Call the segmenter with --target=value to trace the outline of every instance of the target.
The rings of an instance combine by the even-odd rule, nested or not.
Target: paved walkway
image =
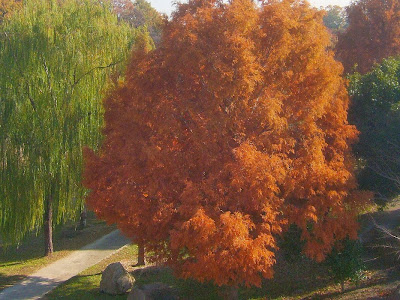
[[[0,300],[39,299],[57,286],[67,280],[75,276],[84,270],[96,264],[125,246],[131,242],[117,230],[109,234],[73,253],[68,256],[57,261],[43,268],[31,275],[21,282],[11,287],[4,290],[0,293]]]
[[[391,203],[382,211],[378,211],[366,214],[362,217],[367,220],[363,229],[359,234],[359,238],[361,242],[366,242],[370,241],[371,237],[373,237],[370,233],[377,229],[377,225],[387,229],[392,230],[396,228],[400,222],[400,201],[398,200]],[[384,236],[384,234],[381,235]]]

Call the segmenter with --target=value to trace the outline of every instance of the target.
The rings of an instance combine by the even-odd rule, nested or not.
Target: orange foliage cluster
[[[400,54],[400,0],[359,0],[347,8],[349,26],[345,32],[339,35],[337,47],[337,55],[344,65],[346,72],[350,72],[356,63],[357,65],[357,71],[361,73],[365,73],[369,71],[374,63],[380,63],[383,58]]]
[[[180,6],[166,26],[162,43],[157,50],[147,53],[145,39],[139,39],[126,75],[126,82],[118,86],[105,101],[106,115],[105,140],[98,154],[86,149],[85,185],[92,190],[86,200],[99,216],[111,223],[116,222],[123,231],[137,241],[145,243],[148,250],[154,250],[155,259],[166,260],[182,277],[193,277],[202,281],[211,280],[220,285],[260,285],[261,277],[272,278],[278,237],[291,224],[297,224],[302,230],[302,238],[307,241],[305,251],[310,257],[320,260],[329,252],[334,242],[347,236],[355,238],[357,233],[356,215],[367,196],[357,190],[349,144],[356,139],[357,130],[347,123],[348,98],[344,81],[341,77],[342,67],[328,50],[330,38],[322,22],[322,14],[300,1],[289,0],[268,2],[259,7],[251,0],[233,0],[229,5],[220,0],[193,0]]]

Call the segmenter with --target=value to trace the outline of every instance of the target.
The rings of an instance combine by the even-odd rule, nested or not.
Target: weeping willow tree
[[[22,239],[25,234],[44,226],[46,255],[52,253],[52,227],[78,215],[83,203],[85,190],[81,185],[82,147],[86,145],[96,148],[100,141],[103,115],[102,100],[110,73],[121,67],[129,52],[134,33],[127,25],[120,23],[112,12],[110,4],[104,1],[92,0],[25,0],[23,8],[0,26],[0,190],[0,232],[3,243],[15,243]]]

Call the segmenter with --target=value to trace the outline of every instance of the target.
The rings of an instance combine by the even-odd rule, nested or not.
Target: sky
[[[165,13],[170,14],[173,9],[173,7],[172,3],[177,1],[173,0],[148,0],[157,11]],[[318,7],[332,5],[347,6],[350,2],[350,0],[308,0],[313,6]]]

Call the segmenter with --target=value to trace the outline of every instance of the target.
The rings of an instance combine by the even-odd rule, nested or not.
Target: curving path
[[[390,203],[388,207],[382,211],[378,211],[366,214],[362,217],[366,220],[364,227],[359,234],[359,238],[361,242],[366,243],[370,241],[373,236],[372,232],[377,229],[377,225],[381,226],[389,230],[392,230],[399,226],[400,222],[400,201],[395,201]]]
[[[39,299],[60,284],[76,275],[118,251],[130,243],[128,239],[121,234],[119,230],[115,230],[109,234],[73,253],[41,269],[35,273],[29,276],[21,282],[13,286],[3,290],[0,294],[0,300]]]

